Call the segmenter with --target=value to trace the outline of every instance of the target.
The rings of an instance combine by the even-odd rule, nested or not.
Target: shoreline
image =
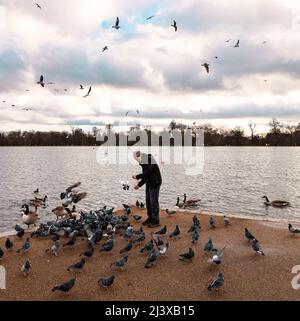
[[[291,272],[293,267],[300,264],[300,256],[297,251],[300,244],[300,237],[291,235],[286,227],[282,228],[271,223],[266,224],[262,221],[247,219],[231,218],[231,225],[227,227],[223,225],[221,216],[214,215],[218,225],[216,229],[211,229],[209,225],[209,214],[196,214],[201,222],[200,238],[198,244],[192,245],[190,236],[187,231],[191,225],[193,213],[178,211],[175,216],[170,217],[162,210],[161,215],[161,227],[167,224],[168,234],[173,231],[176,225],[180,226],[182,236],[178,239],[170,240],[170,245],[167,255],[160,258],[152,268],[148,269],[143,268],[148,256],[139,252],[141,246],[134,248],[129,254],[128,266],[122,272],[110,270],[111,263],[120,258],[119,251],[128,243],[117,234],[115,247],[111,253],[99,253],[99,245],[96,246],[94,256],[87,261],[82,273],[67,272],[67,267],[79,260],[79,254],[86,250],[86,243],[80,239],[74,248],[65,248],[61,250],[58,257],[47,255],[44,250],[52,243],[50,239],[31,239],[31,247],[28,253],[21,255],[16,253],[16,249],[20,248],[25,240],[18,240],[14,235],[11,239],[15,243],[14,251],[6,251],[0,265],[5,267],[7,274],[7,290],[0,290],[0,300],[21,301],[41,300],[52,301],[66,300],[71,301],[96,301],[100,300],[113,301],[135,300],[148,301],[201,301],[272,300],[300,300],[300,292],[293,289],[290,283],[295,276]],[[214,266],[207,261],[211,256],[203,251],[203,246],[211,236],[215,248],[221,249],[226,247],[224,259],[220,266]],[[258,256],[253,250],[243,235],[246,226],[260,241],[266,256]],[[76,284],[68,296],[64,296],[51,292],[52,287],[67,281],[75,275],[77,279]],[[215,292],[207,292],[207,286],[211,280],[219,271],[225,274],[225,284],[221,289]],[[112,288],[106,291],[98,286],[97,281],[100,277],[108,276],[113,274],[117,277]],[[188,263],[179,261],[179,254],[185,253],[190,246],[195,252],[195,256],[192,262]],[[32,262],[32,270],[26,279],[22,274],[19,269],[27,258]],[[145,218],[147,211],[134,208],[132,213],[141,215]],[[145,227],[147,242],[151,232],[160,230]],[[141,225],[129,218],[136,231]],[[0,242],[0,247],[4,250],[5,237],[1,237]],[[67,241],[62,238],[62,245]],[[105,239],[99,243],[104,244]]]

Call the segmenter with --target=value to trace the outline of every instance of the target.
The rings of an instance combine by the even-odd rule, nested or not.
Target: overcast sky
[[[267,130],[268,121],[274,117],[286,122],[299,123],[300,116],[300,0],[172,0],[38,0],[42,10],[35,6],[35,0],[0,0],[0,130],[23,129],[59,130],[77,126],[88,129],[95,125],[117,121],[125,121],[125,112],[139,110],[140,116],[133,111],[127,120],[146,124],[165,125],[173,119],[187,123],[209,123],[222,127],[247,126],[250,120],[256,122],[260,131]],[[36,83],[42,73],[46,81],[55,83],[43,88]],[[116,16],[120,17],[121,30],[112,29]],[[210,64],[211,72],[209,76],[201,65],[206,62]],[[91,96],[84,98],[89,86],[93,86]],[[171,26],[173,19],[177,21],[178,33]],[[101,49],[106,45],[110,49],[102,54]],[[232,48],[239,39],[240,48]],[[145,19],[152,15],[156,15],[152,20]],[[84,90],[79,89],[80,84],[84,86]],[[32,108],[28,112],[22,108]]]

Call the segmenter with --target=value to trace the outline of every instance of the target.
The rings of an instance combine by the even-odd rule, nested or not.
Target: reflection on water
[[[257,147],[207,147],[205,151],[205,162],[203,174],[198,176],[185,176],[184,167],[177,165],[160,165],[164,182],[161,191],[160,206],[170,208],[175,205],[177,196],[181,196],[185,193],[190,197],[201,198],[200,210],[255,216],[267,216],[277,218],[300,218],[300,192],[298,188],[300,184],[300,148],[282,147],[273,148]],[[96,161],[96,150],[90,147],[21,147],[11,148],[1,147],[0,152],[0,186],[1,190],[0,199],[0,233],[20,222],[20,206],[29,199],[34,197],[33,192],[38,187],[42,196],[48,195],[49,201],[49,207],[41,211],[42,220],[54,219],[50,209],[60,204],[59,195],[67,186],[77,181],[82,181],[82,188],[88,192],[88,197],[80,204],[79,208],[88,209],[94,209],[101,205],[105,204],[119,207],[123,202],[132,203],[144,197],[144,190],[138,191],[133,190],[123,191],[120,181],[129,181],[132,175],[138,173],[140,169],[138,165],[99,165]],[[265,193],[271,199],[284,199],[290,201],[292,206],[286,209],[264,208],[262,198]]]

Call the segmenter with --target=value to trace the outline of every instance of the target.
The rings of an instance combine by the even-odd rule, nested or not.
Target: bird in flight
[[[174,27],[175,31],[176,33],[178,29],[177,27],[177,24],[175,20],[173,20],[173,25],[170,26],[173,27]]]
[[[80,90],[83,90],[84,89],[83,85],[80,85]]]
[[[120,21],[118,16],[117,18],[114,26],[111,27],[116,29],[116,30],[120,29],[120,24],[119,26]]]
[[[216,59],[218,59],[218,56],[213,57]]]
[[[107,49],[108,51],[108,46],[106,46],[102,49],[102,53],[106,51]]]
[[[234,47],[234,48],[238,48],[239,46],[240,40],[238,40]]]
[[[87,94],[82,98],[84,98],[88,97],[90,95],[92,88],[93,87],[90,87]]]
[[[203,66],[206,70],[209,75],[209,66],[211,66],[207,63],[205,63],[200,66]]]
[[[156,16],[154,15],[150,16],[145,20],[150,20]]]
[[[233,39],[229,39],[224,42],[228,43]]]
[[[42,7],[37,3],[34,4],[38,7],[36,8],[40,8],[38,9],[42,10]]]
[[[45,86],[43,74],[42,76],[41,74],[40,79],[37,83],[38,84],[42,86],[43,88]]]

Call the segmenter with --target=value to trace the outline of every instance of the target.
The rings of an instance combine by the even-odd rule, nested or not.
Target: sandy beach
[[[7,274],[7,290],[0,290],[0,300],[68,300],[72,301],[81,300],[87,301],[102,300],[112,301],[125,300],[144,300],[149,301],[164,300],[251,300],[255,301],[266,300],[300,300],[300,290],[294,290],[290,284],[294,276],[291,272],[293,266],[300,264],[300,255],[298,251],[300,244],[300,237],[295,237],[289,233],[285,223],[271,223],[246,219],[231,218],[231,226],[225,227],[222,222],[222,217],[215,217],[218,225],[214,231],[209,225],[209,215],[198,214],[202,227],[198,243],[192,246],[195,252],[195,259],[190,263],[178,261],[179,255],[186,252],[191,245],[191,238],[187,233],[192,221],[193,215],[179,211],[175,217],[167,217],[165,212],[161,210],[161,226],[167,225],[169,234],[173,231],[176,225],[180,226],[182,234],[181,238],[176,240],[170,240],[170,247],[167,256],[161,257],[153,267],[149,269],[143,268],[148,255],[139,253],[141,246],[134,248],[130,253],[127,267],[123,272],[111,271],[110,264],[120,257],[119,250],[128,242],[117,235],[116,245],[111,253],[100,253],[98,245],[93,257],[89,260],[81,273],[67,272],[68,266],[78,261],[79,254],[86,249],[85,241],[79,241],[75,248],[63,248],[57,257],[46,254],[45,250],[52,242],[47,239],[31,239],[31,248],[27,254],[17,254],[16,250],[24,243],[14,236],[10,238],[15,244],[14,250],[5,254],[0,264],[6,268]],[[220,249],[226,246],[225,256],[223,262],[220,266],[213,266],[208,262],[209,256],[203,251],[203,247],[210,236],[216,248]],[[265,257],[256,255],[244,237],[244,227],[248,227],[261,243],[266,255]],[[51,292],[52,287],[71,279],[75,274],[77,278],[76,284],[68,296],[64,296]],[[225,284],[218,292],[208,292],[207,287],[210,281],[220,271],[225,275]],[[99,287],[96,281],[101,277],[112,275],[116,275],[115,284],[107,291]],[[20,271],[20,267],[27,258],[32,262],[32,269],[30,274],[26,279]],[[0,247],[4,250],[5,237],[1,237],[0,242]],[[144,228],[148,239],[153,229]],[[134,210],[133,213],[141,213],[145,217],[145,210]],[[136,230],[141,224],[133,223]]]

